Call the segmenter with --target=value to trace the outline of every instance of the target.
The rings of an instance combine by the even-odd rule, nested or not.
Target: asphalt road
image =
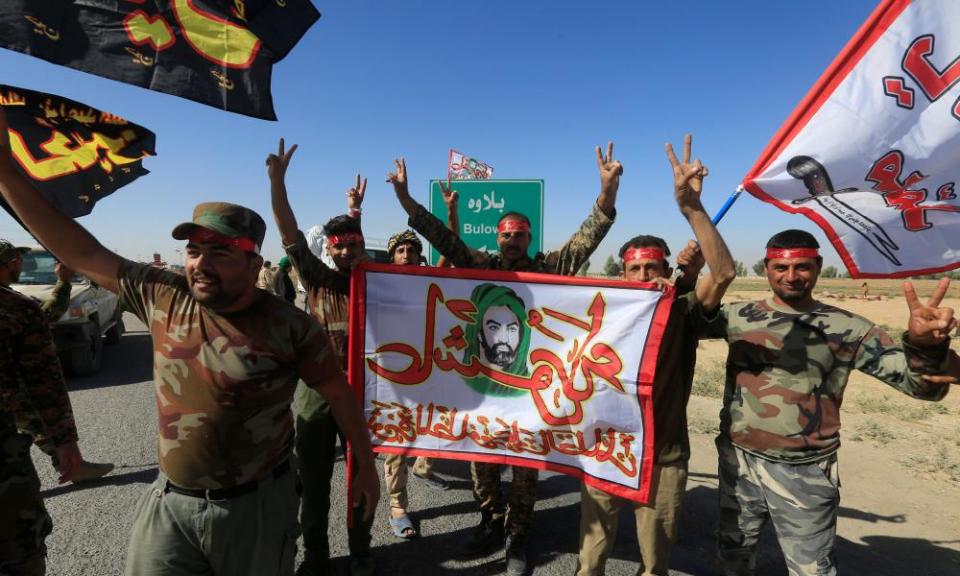
[[[69,384],[85,459],[117,464],[116,470],[104,479],[88,484],[58,486],[50,461],[34,447],[34,458],[43,483],[43,492],[55,529],[47,541],[49,549],[48,574],[99,576],[121,574],[136,500],[157,475],[156,417],[151,376],[151,347],[149,335],[135,318],[125,315],[128,331],[119,345],[106,348],[102,372],[92,378],[72,379]],[[387,499],[382,497],[375,524],[373,544],[380,574],[494,575],[504,572],[503,552],[471,562],[456,560],[456,549],[479,520],[470,489],[469,469],[466,463],[446,461],[436,463],[439,474],[451,481],[451,490],[440,491],[410,477],[411,512],[423,535],[414,541],[397,541],[387,527]],[[528,539],[534,575],[571,575],[575,572],[579,514],[579,482],[568,476],[544,472],[541,476],[534,526]],[[674,574],[712,575],[713,536],[716,502],[716,476],[692,473],[689,484],[681,539],[673,556]],[[335,569],[346,575],[348,564],[346,555],[344,467],[341,456],[335,475],[334,498],[331,517],[331,543]],[[635,575],[639,553],[631,514],[622,514],[618,541],[608,565],[607,575]],[[761,563],[762,574],[784,574],[775,552]]]

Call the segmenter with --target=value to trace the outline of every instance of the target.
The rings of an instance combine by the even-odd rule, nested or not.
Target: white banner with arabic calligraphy
[[[956,0],[883,0],[779,131],[743,182],[746,189],[757,197],[791,213],[801,213],[815,221],[829,237],[853,277],[899,277],[940,272],[960,267],[960,207],[956,187],[960,174],[960,42],[960,3]]]
[[[365,264],[353,274],[349,380],[363,400],[364,411],[376,451],[544,468],[572,474],[597,487],[636,501],[646,501],[653,456],[651,389],[659,346],[673,294],[661,292],[649,285],[548,275],[421,267]]]

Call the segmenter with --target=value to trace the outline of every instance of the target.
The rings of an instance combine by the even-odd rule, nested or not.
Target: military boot
[[[481,519],[480,523],[471,536],[462,546],[460,550],[461,555],[465,557],[488,555],[503,545],[504,539],[504,518],[494,518],[484,515]]]
[[[525,576],[527,572],[527,554],[526,550],[525,537],[511,534],[507,536],[505,546],[505,555],[507,574],[509,576]]]

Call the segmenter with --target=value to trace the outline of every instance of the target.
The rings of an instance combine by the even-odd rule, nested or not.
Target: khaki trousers
[[[162,471],[154,483],[141,497],[137,505],[127,556],[125,572],[126,576],[293,576],[297,539],[300,533],[297,521],[298,502],[295,473],[291,470],[278,477],[262,479],[255,490],[230,499],[216,500],[184,495],[166,490],[167,480]]]
[[[581,493],[580,547],[577,576],[603,576],[605,565],[616,539],[619,508],[625,505],[632,505],[635,513],[637,535],[641,554],[641,569],[638,574],[659,576],[668,574],[669,556],[673,544],[677,538],[680,516],[687,478],[687,461],[654,466],[650,502],[644,506],[584,484]]]
[[[384,478],[389,497],[389,502],[391,509],[407,511],[408,503],[407,481],[408,477],[408,465],[405,457],[398,454],[386,454],[384,464]],[[413,466],[416,475],[427,477],[431,474],[432,462],[428,457],[417,457]]]

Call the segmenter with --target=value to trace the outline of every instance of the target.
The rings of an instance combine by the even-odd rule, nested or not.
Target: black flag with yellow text
[[[65,214],[73,218],[89,214],[96,202],[149,172],[141,165],[144,157],[155,155],[155,136],[153,132],[119,117],[62,97],[8,86],[0,85],[0,103],[6,112],[12,155],[24,175]],[[4,208],[13,215],[5,203]]]
[[[61,65],[157,91],[175,95],[229,111],[269,120],[276,120],[270,89],[272,65],[282,59],[320,16],[310,0],[0,0],[0,46],[27,54]]]

